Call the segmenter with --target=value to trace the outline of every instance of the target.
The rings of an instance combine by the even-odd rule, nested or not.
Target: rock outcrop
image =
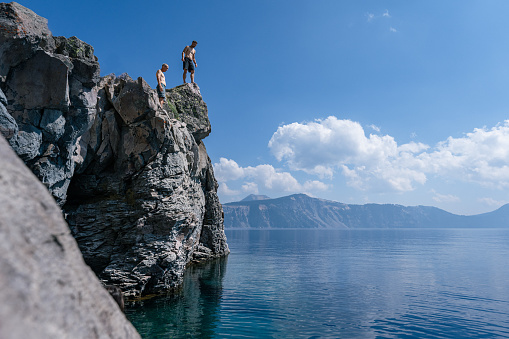
[[[59,208],[46,189],[15,154],[4,138],[0,136],[0,296],[0,338],[18,339],[35,338],[45,339],[70,338],[119,338],[140,338],[135,329],[125,317],[114,300],[102,286],[92,271],[84,262],[75,240],[72,236]]]
[[[70,227],[79,243],[86,261],[102,279],[119,286],[129,294],[152,293],[173,288],[180,284],[185,267],[192,260],[222,256],[228,252],[223,226],[222,209],[217,198],[217,183],[214,178],[212,166],[203,143],[199,138],[204,132],[195,132],[202,128],[170,118],[167,113],[158,108],[155,93],[140,77],[136,82],[125,75],[121,78],[109,77],[104,78],[98,96],[103,105],[97,107],[98,114],[91,128],[80,138],[76,172],[68,192],[68,201],[64,207]],[[200,94],[197,85],[187,84],[182,89]],[[208,120],[206,106],[201,106],[202,118]]]
[[[76,38],[53,37],[44,19],[16,3],[0,4],[0,27],[9,27],[0,31],[2,74],[5,74],[0,86],[6,95],[0,97],[6,109],[0,109],[0,130],[16,152],[49,190],[63,209],[67,220],[87,263],[104,282],[120,286],[128,296],[159,292],[179,286],[185,267],[191,262],[225,255],[229,252],[224,233],[222,208],[217,196],[217,186],[211,163],[202,140],[211,132],[207,108],[196,84],[187,84],[167,91],[168,103],[165,110],[159,106],[156,92],[141,78],[134,80],[127,75],[99,77],[99,66],[92,47]]]

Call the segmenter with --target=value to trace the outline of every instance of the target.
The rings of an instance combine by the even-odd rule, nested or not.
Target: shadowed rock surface
[[[159,106],[156,92],[141,78],[134,80],[127,75],[100,77],[99,66],[92,47],[77,38],[53,37],[48,29],[46,20],[18,4],[0,4],[0,25],[9,28],[0,30],[2,72],[5,76],[0,84],[0,131],[25,163],[50,191],[64,211],[66,218],[87,263],[104,282],[120,286],[127,295],[162,292],[181,284],[184,270],[190,262],[219,257],[229,253],[223,226],[222,207],[217,196],[217,186],[211,163],[202,140],[211,132],[207,107],[196,84],[187,84],[168,91],[168,110]]]
[[[18,339],[35,338],[45,339],[66,338],[141,338],[136,331],[84,261],[75,240],[72,236],[59,208],[52,197],[45,188],[16,155],[2,136],[0,136],[0,289],[0,338]]]

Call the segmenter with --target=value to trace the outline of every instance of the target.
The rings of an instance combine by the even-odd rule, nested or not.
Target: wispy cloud
[[[434,193],[433,200],[439,203],[457,202],[460,201],[460,198],[454,195],[448,194],[441,194],[437,192],[434,190],[431,191]]]
[[[385,10],[384,12],[380,14],[376,14],[371,12],[368,12],[365,14],[368,22],[371,22],[375,20],[375,19],[384,18],[391,18],[391,15],[390,15],[388,10]]]
[[[392,17],[389,12],[390,11],[386,9],[383,13],[379,14],[376,14],[371,12],[367,12],[366,14],[367,22],[372,23],[376,21],[378,21],[382,19],[388,19],[392,18]],[[393,33],[397,33],[398,31],[395,27],[391,26],[388,29],[389,31]]]
[[[485,205],[495,207],[500,207],[504,205],[509,203],[509,201],[507,200],[497,200],[492,198],[486,197],[482,198],[479,198],[478,201],[479,202]]]
[[[373,124],[369,125],[368,127],[377,132],[380,132],[381,131],[380,127],[377,126]]]

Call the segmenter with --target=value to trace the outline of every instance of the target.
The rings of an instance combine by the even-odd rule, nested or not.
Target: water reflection
[[[397,230],[284,230],[256,231],[248,230],[227,232],[231,251],[226,275],[226,258],[198,267],[191,267],[186,274],[183,289],[173,296],[146,301],[129,310],[128,315],[144,338],[448,338],[474,338],[509,337],[509,269],[509,230]]]
[[[223,291],[223,279],[226,272],[227,257],[200,264],[194,265],[188,268],[185,275],[182,289],[171,295],[159,297],[130,304],[125,312],[127,316],[143,336],[143,338],[212,338],[219,321],[219,312]]]

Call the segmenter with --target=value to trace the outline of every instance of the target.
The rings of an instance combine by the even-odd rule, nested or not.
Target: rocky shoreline
[[[103,283],[119,286],[127,296],[134,297],[171,290],[181,284],[186,266],[193,262],[207,260],[227,255],[229,251],[224,232],[223,211],[217,195],[217,184],[203,140],[211,131],[207,107],[196,84],[186,84],[167,90],[168,103],[163,109],[159,106],[156,93],[141,77],[133,81],[127,74],[100,77],[100,67],[92,46],[76,38],[53,37],[45,19],[15,2],[0,4],[0,133],[19,157],[47,189],[60,207],[85,261]]]

